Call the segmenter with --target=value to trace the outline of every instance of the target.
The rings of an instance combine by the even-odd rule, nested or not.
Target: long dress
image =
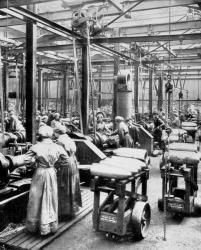
[[[27,230],[31,232],[35,232],[39,231],[41,235],[45,235],[56,232],[58,225],[58,196],[57,179],[56,172],[54,167],[57,162],[61,167],[65,167],[68,164],[69,158],[67,154],[63,148],[57,144],[53,143],[51,139],[46,139],[41,142],[31,147],[25,155],[25,164],[30,164],[34,159],[36,162],[36,169],[32,179],[29,196],[27,211],[26,226]]]
[[[58,179],[58,192],[59,208],[58,206],[59,212],[58,212],[60,220],[61,219],[70,218],[72,218],[78,210],[82,205],[81,197],[80,184],[79,171],[77,166],[77,162],[75,154],[76,150],[76,146],[74,142],[67,134],[64,134],[59,136],[57,143],[62,146],[68,154],[69,156],[69,163],[67,168],[61,168],[57,175]]]
[[[125,122],[121,121],[118,125],[118,129],[119,141],[120,146],[125,147],[127,147],[132,148],[134,145],[133,140],[130,134],[129,135],[129,130],[127,124],[126,126]]]

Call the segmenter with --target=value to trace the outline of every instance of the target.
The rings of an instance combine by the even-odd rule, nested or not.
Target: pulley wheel
[[[8,216],[6,212],[2,210],[0,210],[0,232],[4,230],[7,226],[9,221],[8,220]]]
[[[133,209],[132,216],[131,221],[132,219],[132,230],[134,234],[134,237],[138,239],[142,239],[146,237],[150,223],[151,217],[151,209],[149,203],[140,201],[137,201]]]

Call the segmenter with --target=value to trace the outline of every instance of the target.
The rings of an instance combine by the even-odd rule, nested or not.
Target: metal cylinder
[[[9,142],[13,141],[12,140],[11,137],[12,139],[11,135],[13,134],[9,133],[3,133],[5,134],[1,133],[0,134],[0,144],[3,149],[4,147],[8,146]]]
[[[9,162],[9,168],[11,171],[18,167],[25,165],[25,156],[24,154],[22,155],[15,156],[7,155],[5,156],[6,158]]]
[[[132,75],[130,70],[121,70],[117,77],[117,115],[124,117],[126,119],[130,118],[132,115]]]
[[[8,147],[9,145],[9,143],[13,143],[15,141],[19,142],[17,143],[22,143],[26,141],[26,136],[25,131],[17,131],[19,132],[10,133],[6,132],[4,133],[0,133],[0,144],[2,148]]]
[[[131,118],[132,114],[132,92],[119,92],[118,90],[117,97],[117,115],[124,117],[126,119]]]
[[[9,162],[1,152],[0,155],[0,166],[3,168],[8,168],[9,166]]]
[[[17,142],[20,143],[26,142],[26,132],[24,131],[18,131],[13,133],[17,138]]]
[[[10,176],[9,167],[9,162],[1,152],[0,155],[0,189],[6,187],[9,182],[9,174]]]

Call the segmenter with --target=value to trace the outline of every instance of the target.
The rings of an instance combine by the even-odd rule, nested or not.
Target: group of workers
[[[125,121],[124,117],[120,116],[116,116],[115,119],[114,123],[115,124],[111,123],[106,124],[104,121],[104,115],[101,111],[96,114],[96,123],[95,121],[96,126],[96,130],[97,132],[105,134],[109,136],[118,135],[119,139],[119,146],[123,147],[127,147],[131,148],[139,145],[139,126],[137,126],[132,118],[126,119]]]
[[[58,225],[58,221],[65,219],[72,218],[82,204],[81,198],[79,174],[76,157],[76,146],[73,140],[67,134],[67,128],[60,122],[60,114],[49,110],[46,112],[36,112],[36,117],[38,136],[38,142],[29,149],[25,156],[25,164],[29,164],[34,161],[36,166],[31,185],[27,210],[26,227],[28,231],[33,232],[39,231],[41,235],[45,235],[56,232]],[[135,123],[135,120],[131,118],[126,120],[121,116],[116,116],[113,124],[104,122],[104,114],[101,112],[97,112],[95,122],[96,132],[105,134],[109,136],[118,135],[119,139],[119,146],[124,147],[134,147],[139,146],[139,125]],[[159,146],[163,148],[162,141],[162,132],[165,128],[164,116],[157,112],[153,112],[153,119],[154,128],[153,132],[154,138],[159,142]],[[4,115],[5,131],[12,132],[19,129],[22,124],[12,110]]]
[[[31,147],[25,155],[24,161],[26,165],[35,161],[35,171],[32,179],[29,196],[27,211],[26,227],[29,232],[40,232],[41,235],[45,235],[56,232],[58,225],[58,220],[62,220],[72,218],[78,210],[80,206],[82,206],[80,186],[79,173],[75,154],[76,150],[76,146],[74,142],[66,133],[66,127],[60,124],[54,129],[47,125],[41,126],[38,132],[39,137],[37,143]],[[53,142],[53,133],[55,138],[57,138],[56,142]]]

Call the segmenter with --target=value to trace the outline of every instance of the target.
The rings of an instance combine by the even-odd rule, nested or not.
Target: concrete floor
[[[147,238],[138,242],[134,242],[131,240],[124,240],[120,242],[116,242],[106,239],[104,235],[101,233],[94,232],[92,228],[92,215],[91,213],[67,232],[66,232],[44,249],[47,250],[68,250],[66,249],[75,250],[105,250],[109,249],[111,250],[116,249],[121,250],[128,249],[126,250],[135,249],[166,249],[170,250],[185,249],[201,249],[201,217],[186,217],[181,220],[173,219],[171,215],[168,215],[167,224],[167,241],[163,241],[163,213],[158,211],[157,202],[158,199],[161,195],[161,181],[159,167],[160,156],[155,158],[151,158],[150,178],[148,182],[148,196],[152,211],[152,217],[149,232]],[[200,165],[198,182],[201,184],[201,164]],[[199,187],[198,195],[201,196],[201,185]]]

